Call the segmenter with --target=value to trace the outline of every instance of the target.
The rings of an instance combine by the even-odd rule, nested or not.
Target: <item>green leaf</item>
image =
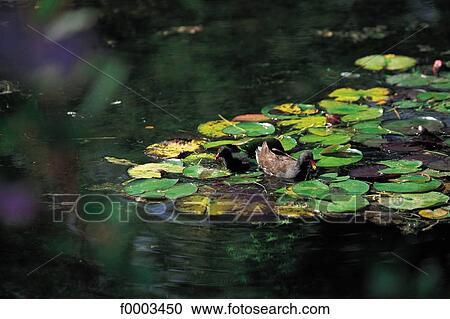
[[[388,160],[384,161],[381,161],[377,163],[383,165],[390,167],[379,171],[380,173],[387,174],[402,174],[413,173],[419,171],[421,166],[422,166],[422,162],[417,160]]]
[[[275,133],[275,128],[272,124],[268,123],[248,122],[242,122],[237,124],[228,126],[222,130],[224,134],[233,135],[246,135],[252,137],[268,135]]]
[[[130,195],[137,195],[142,194],[148,192],[154,192],[167,189],[175,185],[178,181],[178,179],[140,179],[129,182],[124,188],[124,191]]]
[[[305,143],[315,143],[320,142],[321,144],[326,146],[331,145],[340,144],[344,144],[350,141],[351,140],[351,136],[347,134],[339,133],[327,136],[323,136],[313,135],[311,134],[300,137],[299,141]]]
[[[371,120],[381,117],[383,114],[383,109],[381,108],[370,108],[368,110],[352,114],[349,114],[342,117],[342,121],[347,122],[357,122]]]
[[[319,102],[319,105],[325,109],[326,109],[327,113],[332,114],[344,115],[356,113],[367,110],[370,106],[364,105],[353,104],[341,102],[334,100],[323,100]]]
[[[416,135],[418,132],[417,127],[422,126],[431,132],[440,132],[445,125],[439,120],[435,118],[427,116],[428,117],[419,117],[402,120],[391,120],[383,122],[382,125],[385,128],[394,131],[407,135]]]
[[[438,192],[428,192],[430,193],[406,194],[397,194],[393,196],[387,197],[380,197],[379,203],[384,206],[389,208],[403,210],[412,210],[431,207],[439,206],[447,203],[449,199],[448,196]]]
[[[227,170],[223,170],[208,168],[198,165],[192,165],[194,166],[189,166],[185,168],[184,167],[183,173],[185,176],[198,179],[208,179],[224,177],[231,175],[231,173]]]
[[[322,198],[329,194],[329,187],[325,184],[318,180],[311,180],[309,181],[303,181],[296,184],[292,187],[292,189],[296,194],[307,197],[320,198]]]
[[[368,184],[365,182],[357,180],[349,179],[348,180],[331,184],[330,186],[333,190],[333,188],[337,188],[344,192],[348,194],[356,195],[360,195],[364,194],[368,192],[370,188]]]
[[[368,70],[379,71],[383,69],[392,70],[402,70],[407,69],[413,67],[416,63],[416,59],[409,57],[400,55],[388,54],[383,55],[372,55],[363,57],[356,60],[355,64],[363,68]]]
[[[325,149],[321,148],[313,149],[314,158],[318,160],[317,165],[319,167],[336,167],[349,165],[355,163],[359,161],[363,158],[363,154],[359,150],[353,149],[349,149],[344,152],[339,152],[324,154],[320,153]]]
[[[422,182],[418,183],[414,182],[389,183],[384,183],[374,182],[374,188],[379,191],[391,192],[398,193],[417,193],[431,191],[438,188],[443,184],[438,180],[432,180],[428,182]]]
[[[166,198],[174,200],[175,199],[184,197],[189,196],[195,193],[198,189],[196,185],[192,183],[183,183],[174,186],[170,188],[165,191],[165,196]]]
[[[284,151],[287,151],[285,152],[292,150],[297,144],[297,143],[296,139],[290,136],[283,135],[277,138],[279,140],[283,147]]]

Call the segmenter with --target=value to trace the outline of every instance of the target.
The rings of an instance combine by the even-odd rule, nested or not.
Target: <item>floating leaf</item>
[[[320,179],[327,181],[336,182],[340,182],[348,180],[351,177],[349,176],[338,176],[338,174],[336,173],[327,173],[319,176]]]
[[[428,192],[430,193],[406,194],[397,194],[393,196],[389,197],[380,197],[379,203],[384,206],[389,208],[403,210],[412,210],[431,207],[438,206],[448,203],[449,198],[448,196],[438,192]]]
[[[448,157],[435,161],[433,161],[426,165],[429,167],[429,168],[441,171],[450,171],[450,158]]]
[[[344,144],[350,141],[351,140],[351,136],[347,134],[339,133],[327,136],[309,135],[302,136],[299,140],[304,143],[315,143],[319,142],[323,145],[328,146],[326,145]]]
[[[449,209],[439,208],[438,209],[430,210],[431,209],[424,210],[420,210],[419,213],[420,216],[429,219],[441,219],[449,217]]]
[[[417,183],[423,183],[428,182],[431,180],[430,176],[424,174],[422,175],[405,175],[398,178],[392,180],[393,182],[402,183],[412,182]]]
[[[205,142],[201,140],[195,140],[173,139],[175,140],[170,140],[159,143],[153,144],[147,147],[145,153],[149,156],[153,156],[161,158],[174,158],[178,156],[183,153],[191,153],[196,151],[200,149]]]
[[[200,215],[205,213],[206,212],[209,205],[209,198],[205,196],[195,195],[191,195],[193,196],[190,196],[178,199],[175,203],[175,207],[176,211],[183,213],[190,214]]]
[[[174,173],[182,173],[183,167],[179,165],[168,163],[146,163],[148,164],[139,165],[132,167],[128,170],[128,174],[132,177],[137,179],[144,178],[161,178],[161,172]]]
[[[184,167],[183,173],[185,176],[198,179],[209,179],[230,176],[231,174],[229,171],[216,169],[208,168],[198,165],[192,165],[194,166],[189,166],[185,168]]]
[[[319,148],[313,150],[314,158],[318,160],[317,165],[319,167],[336,167],[349,165],[355,163],[359,161],[363,158],[363,154],[359,150],[353,149],[349,149],[345,151],[325,154],[320,154],[324,149]]]
[[[311,180],[309,181],[303,181],[296,184],[292,187],[292,189],[296,194],[307,197],[318,198],[322,198],[329,194],[329,187],[325,184],[318,180]]]
[[[429,91],[431,92],[426,92],[420,93],[417,95],[417,99],[420,101],[429,101],[431,100],[436,101],[440,101],[450,99],[450,93],[446,92],[433,92]]]
[[[237,116],[232,119],[232,122],[262,122],[270,120],[270,118],[263,114],[243,114]]]
[[[226,136],[226,134],[222,132],[223,129],[233,124],[237,124],[239,122],[232,122],[225,120],[216,120],[214,121],[209,121],[205,123],[200,124],[198,127],[198,132],[203,135],[209,137],[214,138],[218,138]]]
[[[297,143],[296,139],[290,136],[283,135],[277,138],[279,140],[283,147],[283,150],[287,152],[288,151],[292,150],[296,145],[297,147]]]
[[[381,108],[370,108],[368,110],[356,113],[346,115],[341,118],[342,121],[347,122],[357,122],[371,120],[381,117],[383,114],[383,109]]]
[[[388,98],[389,90],[386,88],[378,87],[364,90],[359,90],[351,88],[343,88],[337,89],[330,93],[329,96],[334,97],[336,101],[351,102],[357,101],[363,98],[366,99],[371,100],[375,102],[380,102],[385,100]]]
[[[178,179],[141,179],[137,180],[134,180],[130,182],[124,187],[124,191],[130,195],[139,195],[148,192],[154,192],[167,189],[178,183]]]
[[[368,184],[362,181],[355,180],[351,179],[348,179],[348,180],[340,182],[336,182],[329,185],[331,189],[335,188],[339,189],[345,193],[355,195],[360,195],[364,194],[368,192],[370,188]]]
[[[229,185],[244,184],[250,184],[258,182],[260,180],[256,177],[258,177],[264,174],[261,172],[255,172],[251,173],[241,174],[234,175],[225,180],[224,183]]]
[[[417,193],[431,191],[438,188],[443,184],[438,180],[432,180],[428,182],[418,182],[420,183],[413,182],[391,183],[383,183],[375,182],[374,187],[377,191],[381,191],[399,193]]]
[[[184,163],[188,163],[197,162],[201,160],[205,160],[214,161],[215,159],[215,154],[209,153],[199,153],[197,154],[192,154],[182,159],[182,160]],[[205,147],[206,143],[204,146]]]
[[[273,107],[274,110],[277,110],[284,113],[293,114],[297,115],[302,113],[302,111],[300,107],[297,104],[293,103],[286,103],[284,104],[283,104]]]
[[[401,73],[403,74],[398,74],[390,76],[389,75],[386,79],[387,84],[396,85],[402,87],[414,87],[427,86],[431,81],[429,80],[429,76],[424,75],[419,73]]]
[[[409,100],[403,100],[401,101],[400,101],[393,103],[393,106],[401,109],[405,109],[420,108],[424,106],[424,104],[420,102]]]
[[[245,139],[233,140],[220,140],[208,142],[203,145],[204,148],[207,149],[214,148],[226,145],[237,145],[235,146],[243,145],[253,140],[252,138],[243,138]]]
[[[398,174],[384,174],[379,172],[387,166],[381,165],[371,165],[369,166],[365,165],[367,166],[357,167],[350,171],[350,176],[354,178],[371,181],[383,181],[394,178],[401,176]]]
[[[106,160],[110,163],[118,165],[128,166],[132,166],[139,165],[126,159],[124,159],[113,157],[106,156],[105,159]]]
[[[366,105],[363,105],[353,104],[341,102],[334,100],[323,100],[319,102],[319,105],[325,109],[326,109],[327,113],[332,114],[344,115],[356,113],[361,112],[366,110],[370,107]]]
[[[223,133],[230,135],[246,135],[252,137],[268,135],[275,133],[275,128],[272,124],[268,123],[248,122],[243,122],[233,125],[231,125],[223,129]]]
[[[384,55],[372,55],[363,57],[356,60],[355,64],[365,69],[369,70],[378,71],[383,69],[392,70],[403,70],[412,67],[416,64],[416,60],[410,57],[399,55],[389,54]]]
[[[304,129],[314,127],[320,127],[325,126],[327,122],[325,116],[307,116],[309,117],[304,117],[298,120],[294,123],[292,124],[295,124],[293,128],[296,129]]]
[[[439,120],[435,118],[431,117],[417,117],[409,119],[401,120],[391,120],[383,122],[382,125],[385,128],[394,131],[407,135],[415,135],[419,133],[418,126],[421,126],[425,128],[430,132],[434,133],[435,132],[440,132],[444,128],[444,124]]]
[[[279,215],[284,217],[291,218],[314,217],[316,215],[310,211],[309,211],[304,207],[296,205],[278,205],[274,207],[275,212]]]
[[[192,183],[181,183],[183,184],[178,184],[170,188],[165,191],[165,196],[166,198],[174,200],[175,199],[184,197],[189,196],[195,193],[198,189],[196,185]]]
[[[319,211],[325,213],[354,213],[359,210],[369,205],[369,202],[364,197],[357,195],[347,195],[336,197],[334,201],[322,200],[312,199],[307,202],[308,207],[309,207],[315,211]]]
[[[396,133],[392,131],[387,129],[380,126],[380,122],[376,121],[365,121],[367,122],[358,123],[353,125],[352,127],[356,130],[357,130],[359,134],[373,134],[377,135],[378,134],[382,135],[387,134],[394,134]]]
[[[385,174],[403,174],[412,173],[416,172],[420,170],[420,166],[422,166],[422,162],[417,160],[384,160],[386,161],[381,161],[377,163],[383,165],[390,167],[380,170],[380,173]]]

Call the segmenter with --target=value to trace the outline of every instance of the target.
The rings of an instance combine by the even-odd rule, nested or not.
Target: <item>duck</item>
[[[258,148],[256,152],[256,158],[258,165],[263,171],[265,174],[285,179],[291,179],[306,180],[309,176],[312,170],[316,170],[316,164],[313,159],[313,155],[310,150],[306,150],[301,153],[298,159],[296,159],[286,154],[276,154],[271,150],[266,142],[264,142],[261,147]]]
[[[250,169],[251,165],[247,160],[242,154],[234,152],[232,148],[228,146],[223,146],[218,149],[215,158],[217,160],[221,160],[225,167],[230,171],[234,173],[241,173],[246,171]]]

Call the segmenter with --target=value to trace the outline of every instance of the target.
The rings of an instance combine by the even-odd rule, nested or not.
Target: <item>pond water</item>
[[[382,52],[394,45],[390,51],[420,58],[422,63],[429,64],[444,51],[449,50],[449,10],[447,1],[357,1],[345,0],[323,1],[260,1],[253,3],[202,0],[156,1],[92,0],[67,4],[60,1],[24,1],[0,1],[0,79],[19,83],[26,98],[7,95],[1,100],[0,131],[0,198],[1,208],[0,238],[0,297],[143,297],[237,297],[241,298],[280,297],[450,297],[450,260],[448,227],[440,226],[416,235],[403,235],[395,228],[361,224],[336,225],[323,223],[257,226],[247,225],[186,225],[170,223],[144,223],[135,218],[126,223],[117,220],[126,210],[125,201],[114,209],[114,217],[103,223],[73,221],[53,222],[54,217],[64,213],[65,205],[52,206],[52,198],[59,204],[67,198],[48,194],[93,194],[92,185],[123,182],[126,168],[109,165],[103,156],[114,156],[140,162],[147,160],[142,150],[148,145],[172,137],[190,137],[199,123],[217,118],[218,113],[229,119],[238,114],[257,112],[267,104],[288,101],[316,102],[333,88],[361,83],[366,87],[382,84],[380,78],[358,70],[360,79],[345,79],[334,85],[341,73],[352,71],[355,58]],[[179,26],[199,26],[190,33]],[[381,26],[364,33],[363,28]]]

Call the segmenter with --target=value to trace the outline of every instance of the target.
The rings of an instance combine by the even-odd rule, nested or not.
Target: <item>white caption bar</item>
[[[204,318],[212,319],[217,318],[298,318],[369,319],[392,318],[398,315],[404,318],[412,319],[416,318],[421,319],[430,317],[434,314],[438,315],[446,312],[449,304],[449,300],[350,300],[323,299],[281,300],[267,299],[263,300],[247,299],[225,299],[207,300],[195,299],[177,300],[173,299],[167,300],[142,299],[138,300],[70,300],[60,299],[32,300],[0,300],[0,313],[3,318],[61,319],[100,318]]]

